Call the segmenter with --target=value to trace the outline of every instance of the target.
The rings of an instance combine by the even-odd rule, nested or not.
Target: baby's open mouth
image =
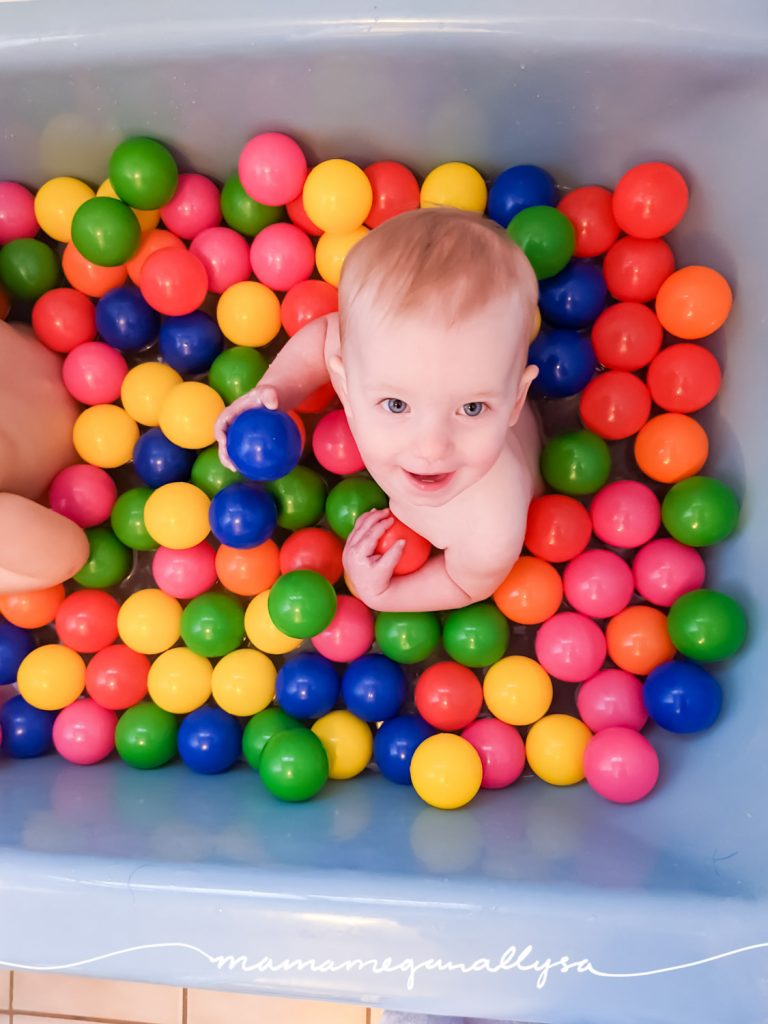
[[[449,472],[438,474],[419,474],[404,470],[407,477],[418,487],[423,490],[435,490],[445,485],[453,477],[453,472]]]

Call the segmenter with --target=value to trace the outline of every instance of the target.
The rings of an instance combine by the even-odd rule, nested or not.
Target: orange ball
[[[536,557],[522,555],[513,566],[506,578],[494,593],[493,598],[500,611],[513,622],[527,625],[540,624],[557,612],[561,604],[563,595],[563,584],[559,574],[552,564]]]
[[[255,547],[240,549],[221,544],[216,552],[215,561],[216,572],[220,581],[225,588],[234,594],[251,597],[269,589],[280,575],[279,554],[278,545],[270,539]]]
[[[659,609],[645,605],[635,605],[627,608],[611,619],[606,630],[608,656],[617,667],[635,675],[646,675],[659,665],[674,658],[676,650],[669,636],[666,615]]]
[[[732,304],[732,290],[723,276],[711,268],[702,266],[687,266],[671,274],[660,287],[656,299],[656,314],[664,329],[677,338],[689,340],[704,338],[722,326],[729,314]]]
[[[652,418],[639,431],[635,440],[634,453],[639,468],[651,479],[664,483],[674,483],[698,473],[706,462],[709,451],[708,436],[703,427],[692,417],[676,413],[664,413]]]
[[[300,436],[302,453],[304,451],[306,444],[306,428],[300,415],[294,410],[289,410],[288,415],[293,421],[297,427]]]
[[[165,248],[185,248],[183,241],[171,232],[161,229],[155,229],[145,232],[142,236],[139,247],[126,265],[128,274],[133,283],[139,286],[141,270],[147,258],[158,250]]]
[[[53,622],[57,611],[65,596],[64,584],[56,584],[50,587],[39,590],[13,593],[0,595],[0,613],[13,625],[26,629],[38,629]]]
[[[70,242],[65,247],[62,257],[62,270],[69,284],[76,289],[91,297],[100,298],[113,288],[119,287],[125,283],[127,276],[127,270],[125,265],[110,267],[98,266],[86,260]]]

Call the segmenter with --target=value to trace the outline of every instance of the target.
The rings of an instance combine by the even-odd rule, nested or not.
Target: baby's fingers
[[[358,518],[348,539],[351,546],[368,554],[372,554],[380,538],[390,527],[394,520],[388,510],[371,510]]]
[[[402,556],[406,542],[403,538],[393,544],[378,560],[376,564],[376,568],[379,573],[386,574],[387,579],[391,578]]]

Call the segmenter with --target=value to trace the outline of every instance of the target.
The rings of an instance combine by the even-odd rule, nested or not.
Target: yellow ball
[[[334,287],[338,287],[345,258],[354,245],[367,235],[369,229],[361,226],[346,234],[334,234],[326,233],[319,238],[316,248],[315,257],[318,272],[323,279]]]
[[[271,591],[267,590],[256,596],[251,600],[245,612],[244,623],[246,634],[251,643],[262,652],[272,655],[279,655],[288,653],[301,646],[302,640],[287,636],[275,626],[268,612],[268,598]]]
[[[230,714],[241,717],[249,717],[263,710],[271,704],[275,696],[276,669],[271,660],[258,650],[242,649],[231,652],[220,659],[213,670],[212,685],[213,696],[218,706]]]
[[[153,427],[158,426],[160,409],[168,394],[172,389],[182,382],[182,376],[170,366],[157,362],[145,362],[133,367],[124,377],[121,387],[121,400],[124,408],[134,420],[143,425]]]
[[[457,735],[449,733],[440,733],[428,738],[418,746],[412,758],[410,771],[414,789],[427,804],[442,809],[454,809],[464,806],[472,800],[480,788],[482,777],[482,764],[479,754],[468,741]]]
[[[151,665],[147,682],[149,695],[153,702],[161,708],[174,714],[187,714],[204,705],[211,694],[212,666],[210,661],[185,647],[177,647],[160,654]]]
[[[50,711],[62,709],[75,701],[85,688],[85,663],[80,654],[69,648],[59,644],[48,644],[35,649],[24,658],[17,671],[17,682],[19,693],[28,703],[37,708]]]
[[[263,283],[252,281],[243,281],[229,286],[221,295],[217,305],[216,314],[219,327],[226,338],[236,345],[247,347],[263,347],[274,339],[281,329],[280,302],[276,294]]]
[[[425,178],[421,188],[420,207],[451,207],[481,213],[485,211],[487,199],[487,187],[482,177],[476,169],[465,163],[459,162],[448,162],[433,169]]]
[[[125,599],[118,613],[117,624],[119,636],[124,644],[134,650],[147,655],[158,654],[171,648],[178,640],[180,635],[182,608],[178,600],[158,589],[145,589],[134,592]]]
[[[530,767],[537,776],[552,785],[565,786],[574,784],[584,779],[583,755],[593,734],[583,722],[572,716],[561,714],[553,714],[542,718],[530,728],[526,741],[526,756]]]
[[[538,662],[528,657],[515,655],[502,658],[487,670],[483,683],[484,700],[493,716],[508,724],[518,726],[529,725],[544,716],[551,706],[553,695],[553,687],[550,677]]]
[[[89,199],[94,197],[94,190],[81,180],[71,177],[56,177],[43,184],[36,194],[34,201],[34,212],[41,229],[52,238],[59,242],[66,243],[71,242],[71,227],[74,216],[78,208]]]
[[[73,443],[78,454],[84,462],[106,469],[119,467],[131,461],[134,447],[139,438],[139,430],[137,424],[125,410],[115,405],[102,404],[88,407],[78,416],[73,428]]]
[[[152,230],[157,227],[160,221],[160,210],[143,210],[131,207],[137,219],[142,233]],[[100,197],[119,198],[111,184],[110,180],[106,179],[98,188],[96,195]]]
[[[321,741],[328,757],[329,767],[329,778],[339,780],[351,779],[361,773],[370,762],[373,751],[373,737],[370,726],[347,710],[337,710],[329,713],[317,720],[311,729]]]
[[[211,386],[200,382],[188,381],[179,384],[169,391],[160,409],[159,426],[168,439],[180,447],[190,449],[202,449],[214,443],[214,424],[225,407],[223,399]]]
[[[159,545],[176,550],[191,548],[201,543],[208,535],[210,528],[208,515],[210,500],[201,489],[188,482],[172,482],[159,487],[149,496],[144,509],[144,522],[150,535]]]
[[[534,322],[531,337],[530,339],[531,343],[537,338],[541,330],[542,322],[541,312],[538,306],[536,306],[534,312]]]
[[[332,159],[320,163],[309,172],[304,185],[302,196],[304,208],[311,221],[322,231],[337,234],[347,234],[362,225],[370,212],[373,198],[372,186],[364,171],[354,163],[341,159]]]

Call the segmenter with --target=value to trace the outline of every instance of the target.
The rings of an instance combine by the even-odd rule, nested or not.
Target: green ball
[[[558,436],[549,441],[542,450],[540,463],[542,475],[547,483],[553,490],[572,496],[592,494],[605,485],[611,472],[611,457],[609,448],[605,441],[590,431],[580,430]]]
[[[573,226],[567,217],[554,207],[544,205],[529,207],[519,212],[511,221],[507,228],[507,232],[527,256],[539,280],[553,277],[566,267],[573,255],[575,244],[575,232]]]
[[[286,216],[284,206],[273,207],[264,205],[251,198],[244,189],[236,172],[225,182],[221,195],[221,207],[223,218],[228,226],[245,235],[253,236],[269,225],[284,220]]]
[[[412,664],[425,660],[435,649],[441,640],[441,630],[438,616],[431,612],[382,612],[377,615],[375,626],[375,638],[382,652],[391,659],[402,664]]]
[[[72,242],[79,253],[87,260],[99,266],[114,267],[126,263],[135,253],[140,243],[141,231],[138,220],[132,209],[118,199],[98,196],[85,201],[77,210],[72,221]]]
[[[158,546],[147,530],[144,518],[144,511],[147,500],[154,492],[150,487],[136,487],[126,491],[118,497],[112,509],[110,521],[114,533],[118,540],[128,547],[134,550],[149,551],[155,550]]]
[[[244,730],[242,740],[242,749],[244,758],[253,770],[258,771],[263,750],[269,740],[280,732],[287,730],[304,728],[301,723],[276,706],[271,706],[251,717]]]
[[[673,644],[682,655],[696,661],[711,662],[723,660],[736,654],[744,644],[747,630],[747,618],[741,605],[728,595],[708,589],[699,589],[684,594],[671,606],[668,617],[668,631]]]
[[[233,483],[243,481],[243,477],[240,473],[230,470],[222,464],[219,458],[217,445],[213,445],[201,451],[194,461],[191,472],[191,482],[203,491],[211,499],[227,486]]]
[[[443,628],[443,645],[449,657],[461,664],[472,668],[490,666],[505,655],[509,639],[509,622],[494,604],[479,603],[451,611],[446,617]]]
[[[312,798],[320,791],[328,780],[329,770],[328,758],[322,743],[318,737],[307,728],[280,731],[266,743],[259,764],[259,775],[267,789],[278,799],[288,802],[301,802]]]
[[[208,383],[224,400],[226,404],[230,404],[256,386],[267,369],[268,363],[264,356],[257,350],[241,346],[234,346],[219,354],[210,366],[208,377]]]
[[[325,512],[328,523],[334,532],[343,539],[347,538],[351,532],[358,517],[371,509],[385,509],[388,505],[388,497],[380,487],[368,476],[349,476],[337,483],[331,490],[326,501]]]
[[[717,479],[704,476],[693,476],[678,482],[671,487],[663,500],[661,512],[663,524],[672,537],[687,546],[700,547],[713,545],[727,538],[736,528],[740,512],[739,503],[732,489]]]
[[[135,768],[146,769],[155,769],[170,762],[177,755],[177,740],[178,724],[176,716],[150,702],[143,702],[128,709],[120,716],[115,732],[115,747],[121,759]]]
[[[335,590],[329,581],[319,573],[309,570],[297,570],[286,573],[277,579],[270,590],[268,600],[268,612],[275,626],[288,636],[302,639],[314,636],[327,628],[335,614],[337,600]]]
[[[293,531],[316,524],[323,517],[328,491],[327,483],[319,473],[305,466],[298,465],[286,475],[276,480],[265,483],[265,488],[275,499],[278,509],[277,525]]]
[[[89,543],[89,559],[73,578],[82,587],[103,589],[115,586],[123,581],[129,574],[133,565],[133,552],[117,538],[112,530],[102,525],[85,530]]]
[[[59,263],[53,250],[45,243],[37,239],[29,238],[22,238],[11,241],[0,249],[0,280],[11,295],[24,301],[34,302],[43,294],[56,286],[59,276]]]
[[[181,620],[181,637],[187,647],[195,653],[207,658],[216,658],[221,657],[239,648],[244,640],[244,612],[239,600],[228,594],[208,592],[191,599],[184,609]]]
[[[156,210],[168,203],[175,193],[178,182],[178,169],[174,158],[165,146],[153,139],[144,137],[133,137],[119,144],[113,152],[109,162],[109,180],[117,196],[129,206],[143,210]]]

